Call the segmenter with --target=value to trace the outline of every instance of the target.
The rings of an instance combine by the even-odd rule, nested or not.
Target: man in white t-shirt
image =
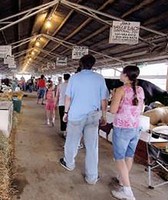
[[[70,78],[70,74],[64,74],[63,76],[64,82],[58,85],[56,95],[56,105],[57,105],[59,109],[60,123],[60,128],[62,136],[65,137],[66,135],[66,122],[63,121],[64,109],[65,108],[64,104],[65,98],[65,94],[69,78]]]

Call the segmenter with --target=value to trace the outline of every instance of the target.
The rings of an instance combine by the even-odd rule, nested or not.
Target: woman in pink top
[[[55,97],[55,93],[54,91],[52,82],[51,81],[48,85],[48,87],[46,93],[46,106],[45,106],[47,118],[47,125],[50,125],[50,121],[52,124],[53,127],[55,123],[55,105],[56,101]]]
[[[133,159],[136,147],[139,139],[140,133],[139,123],[140,119],[140,115],[143,109],[144,101],[144,93],[143,88],[137,85],[137,78],[140,72],[138,66],[126,66],[121,74],[120,79],[124,84],[124,85],[116,89],[116,91],[113,96],[110,108],[110,112],[114,114],[114,120],[113,125],[114,125],[112,142],[113,140],[113,148],[115,161],[116,165],[119,175],[119,181],[122,186],[121,190],[117,191],[112,191],[112,195],[118,199],[135,200],[131,187],[129,177],[129,173],[132,167]]]

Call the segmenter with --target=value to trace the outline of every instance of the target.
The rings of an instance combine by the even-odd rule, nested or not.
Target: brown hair
[[[130,66],[126,66],[123,70],[123,74],[126,74],[129,79],[131,82],[132,88],[134,92],[134,94],[132,102],[133,105],[137,106],[139,101],[138,100],[136,91],[137,79],[138,76],[140,72],[139,68],[137,66],[133,66],[129,65]]]
[[[48,85],[48,88],[51,88],[53,85],[51,81]]]
[[[91,70],[93,65],[95,64],[96,60],[94,56],[90,54],[86,55],[85,55],[81,58],[80,58],[79,62],[79,66],[81,69],[82,71],[84,69]]]

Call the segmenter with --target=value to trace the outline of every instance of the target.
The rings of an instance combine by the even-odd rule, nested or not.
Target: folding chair
[[[147,144],[148,165],[148,187],[151,189],[167,184],[168,182],[167,180],[163,180],[162,182],[158,183],[155,181],[153,179],[152,175],[156,172],[156,168],[158,168],[157,170],[159,170],[159,169],[168,174],[168,153],[166,147],[166,146],[168,143],[168,126],[162,126],[155,128],[151,131],[151,136],[150,134],[149,140]],[[167,132],[166,134],[164,130],[164,129],[164,127]]]

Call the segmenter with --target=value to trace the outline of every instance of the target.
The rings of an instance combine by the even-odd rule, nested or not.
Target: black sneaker
[[[74,169],[72,169],[68,167],[67,167],[66,163],[62,157],[60,160],[60,162],[61,166],[68,170],[68,171],[72,171]]]

